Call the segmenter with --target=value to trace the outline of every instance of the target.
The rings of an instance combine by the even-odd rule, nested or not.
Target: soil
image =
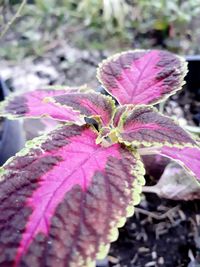
[[[200,245],[198,242],[200,231],[200,201],[183,202],[171,201],[160,199],[153,194],[146,194],[143,201],[136,209],[135,215],[127,221],[126,225],[120,231],[119,239],[111,246],[109,261],[110,261],[110,266],[121,267],[149,267],[153,266],[174,267],[187,267],[191,260],[197,256]]]

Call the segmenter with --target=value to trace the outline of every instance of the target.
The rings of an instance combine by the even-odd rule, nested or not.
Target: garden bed
[[[110,262],[110,266],[121,267],[149,267],[153,266],[174,267],[187,267],[190,261],[195,258],[200,248],[199,236],[200,234],[200,201],[190,201],[186,202],[178,201],[171,201],[160,199],[153,194],[146,194],[142,204],[136,208],[135,215],[129,219],[124,228],[121,229],[118,241],[112,244],[109,258]]]

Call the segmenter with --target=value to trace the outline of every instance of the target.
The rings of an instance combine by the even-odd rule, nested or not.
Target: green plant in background
[[[200,5],[198,0],[191,0],[187,1],[173,0],[169,1],[165,0],[156,1],[150,0],[139,0],[135,6],[137,10],[137,18],[135,18],[140,23],[136,26],[140,27],[140,31],[144,31],[152,29],[161,30],[166,30],[169,25],[174,24],[174,26],[179,27],[183,24],[189,23],[193,17],[198,15],[200,11]]]
[[[94,21],[100,18],[101,22],[101,23],[105,24],[107,30],[111,31],[115,28],[120,31],[122,31],[125,27],[125,20],[130,11],[130,6],[123,0],[100,0],[102,1],[96,0],[82,0],[78,5],[78,11],[83,14],[87,21],[87,23],[94,23]]]
[[[28,55],[42,55],[45,51],[48,44],[54,42],[55,40],[64,41],[70,36],[70,40],[76,44],[83,43],[80,47],[89,48],[102,49],[112,46],[113,51],[113,44],[120,46],[120,43],[125,42],[125,47],[131,47],[133,42],[135,47],[147,47],[159,44],[151,41],[153,31],[160,31],[165,46],[171,46],[167,39],[171,38],[179,41],[185,38],[186,33],[188,33],[189,25],[194,18],[197,18],[200,13],[200,7],[199,0],[189,0],[185,1],[175,0],[141,0],[137,1],[131,0],[82,0],[78,1],[74,0],[36,0],[34,1],[28,1],[20,17],[15,22],[9,30],[9,40],[1,47],[0,56],[10,58],[14,57],[19,58],[18,54],[22,58]],[[14,15],[21,1],[10,1],[4,0],[0,6],[7,17],[11,19]],[[181,51],[178,44],[176,49],[177,53]],[[3,4],[6,8],[2,9]],[[72,33],[74,28],[74,36]],[[189,34],[193,34],[191,30]],[[137,37],[141,37],[139,41]],[[111,40],[110,45],[108,39]],[[148,34],[148,39],[145,35]]]

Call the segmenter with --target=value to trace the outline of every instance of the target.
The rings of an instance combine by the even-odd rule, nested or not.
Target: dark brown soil
[[[149,267],[153,266],[174,267],[187,267],[192,257],[196,257],[200,246],[197,241],[200,233],[200,201],[186,202],[169,201],[157,198],[154,194],[147,194],[141,205],[136,208],[135,215],[129,219],[124,228],[121,229],[118,241],[112,244],[110,254],[110,266],[123,267]]]

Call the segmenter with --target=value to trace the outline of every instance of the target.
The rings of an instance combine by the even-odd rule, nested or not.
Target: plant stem
[[[200,127],[187,125],[185,125],[182,127],[189,131],[193,133],[200,134]]]
[[[164,102],[160,102],[159,105],[159,112],[163,114],[164,113],[164,109],[166,101],[162,101]]]
[[[27,0],[23,0],[18,9],[16,13],[13,17],[7,24],[3,30],[0,34],[0,39],[4,38],[3,37],[7,32],[16,19],[20,16],[22,10],[27,2]]]
[[[138,151],[141,156],[148,155],[152,155],[156,154],[159,150],[159,148],[157,147],[153,147],[147,148],[149,147],[145,148],[146,147],[142,148],[139,148]]]
[[[158,195],[159,195],[159,191],[157,187],[155,186],[143,186],[142,191],[144,193],[154,193]]]

